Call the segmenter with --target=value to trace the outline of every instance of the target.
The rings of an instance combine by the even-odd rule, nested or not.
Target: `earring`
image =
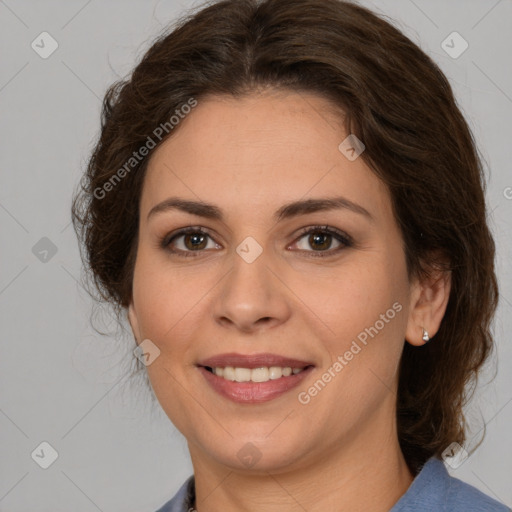
[[[423,341],[428,342],[430,341],[430,338],[428,333],[423,327],[422,330],[423,328],[423,333],[422,337]]]

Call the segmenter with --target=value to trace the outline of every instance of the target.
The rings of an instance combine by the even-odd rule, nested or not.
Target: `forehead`
[[[229,96],[212,96],[202,99],[180,123],[175,132],[155,150],[148,164],[141,202],[142,217],[155,204],[172,195],[224,205],[228,208],[245,210],[271,204],[277,206],[300,198],[341,195],[371,208],[377,216],[390,209],[387,189],[360,158],[353,161],[348,160],[338,147],[348,134],[344,131],[342,112],[328,100],[313,94],[273,91],[236,98]]]

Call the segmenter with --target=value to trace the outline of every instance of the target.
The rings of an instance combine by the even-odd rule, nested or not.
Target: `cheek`
[[[374,386],[392,386],[403,345],[406,326],[407,296],[408,284],[404,262],[400,254],[374,253],[359,257],[353,264],[347,265],[338,272],[331,272],[329,279],[319,281],[307,278],[316,282],[316,287],[310,287],[308,305],[313,312],[318,312],[318,325],[324,325],[330,328],[321,330],[324,335],[319,336],[327,353],[325,367],[329,367],[336,361],[341,362],[343,369],[339,365],[337,375],[343,374],[342,379],[335,379],[344,387],[349,386],[342,393],[350,389],[350,395],[372,392]]]
[[[185,389],[184,385],[191,376],[187,373],[191,368],[183,363],[192,360],[190,352],[193,348],[190,338],[191,330],[199,315],[204,315],[201,299],[205,292],[204,285],[199,286],[198,280],[188,271],[171,271],[153,254],[143,249],[139,252],[134,273],[133,292],[140,334],[142,338],[151,340],[159,349],[159,356],[146,369],[153,391],[162,408],[179,431],[186,433],[194,422],[194,414],[199,414],[190,405],[190,395]]]
[[[394,320],[403,317],[397,309],[405,310],[404,305],[407,289],[399,262],[392,265],[384,255],[377,258],[373,255],[357,257],[345,265],[341,264],[338,269],[322,269],[322,272],[306,272],[296,276],[293,288],[297,295],[302,298],[312,313],[316,314],[318,322],[324,324],[331,338],[348,339],[356,336],[360,332],[378,322],[377,329],[388,331],[392,324],[404,325]],[[393,306],[397,301],[403,307]],[[383,314],[385,320],[380,320]],[[382,321],[386,327],[384,330]]]
[[[160,349],[163,355],[181,351],[190,346],[190,334],[201,318],[204,320],[208,313],[205,309],[209,293],[213,291],[221,275],[213,270],[207,273],[198,271],[198,267],[192,264],[174,267],[160,254],[156,254],[148,249],[143,248],[138,255],[134,273],[133,292],[140,333],[142,337],[151,339]]]
[[[312,388],[302,390],[312,397],[311,406],[322,414],[326,414],[325,420],[334,429],[341,424],[359,424],[385,403],[389,404],[397,382],[397,371],[402,349],[406,322],[405,315],[406,310],[401,277],[395,270],[392,274],[388,265],[379,266],[374,263],[370,272],[358,267],[344,277],[330,280],[326,293],[330,296],[329,301],[313,294],[312,299],[319,307],[322,303],[325,309],[319,309],[321,318],[334,332],[319,337],[326,351],[326,358]]]

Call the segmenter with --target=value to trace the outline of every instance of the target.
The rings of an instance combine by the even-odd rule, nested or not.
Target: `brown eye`
[[[330,248],[332,244],[333,239],[332,235],[327,234],[318,232],[319,233],[310,234],[308,238],[308,242],[311,247],[320,249],[321,250],[326,250]]]
[[[216,244],[213,244],[213,247],[208,247],[208,241],[212,239],[209,234],[201,229],[192,227],[181,230],[176,233],[166,237],[162,240],[161,247],[173,253],[185,256],[195,256],[197,255],[192,253],[198,253],[198,255],[206,249],[220,247]]]
[[[347,247],[352,246],[352,241],[349,236],[335,229],[328,226],[316,226],[314,227],[306,228],[295,244],[299,244],[300,240],[305,239],[305,244],[307,247],[298,248],[301,250],[310,253],[311,256],[320,257],[332,255],[337,253]],[[338,243],[338,246],[331,250],[333,241]],[[314,249],[309,251],[308,247]]]
[[[194,250],[198,250],[206,248],[206,243],[207,235],[202,234],[198,233],[193,234],[187,234],[183,235],[184,244],[187,249]]]
[[[306,253],[310,256],[319,257],[327,257],[338,253],[342,250],[353,245],[352,239],[344,233],[328,226],[315,226],[304,229],[301,235],[293,245],[298,245],[303,238],[307,247],[299,247],[299,250]],[[207,249],[222,248],[215,243],[209,234],[201,228],[193,227],[188,227],[170,235],[162,239],[160,244],[162,248],[170,252],[179,256],[190,257],[198,256]],[[339,244],[332,249],[333,242]],[[213,246],[207,247],[210,240]]]

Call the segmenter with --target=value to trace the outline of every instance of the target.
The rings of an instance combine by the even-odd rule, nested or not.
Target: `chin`
[[[224,445],[204,446],[204,450],[209,453],[211,458],[237,472],[248,472],[255,474],[277,473],[290,469],[298,460],[304,456],[304,440],[299,436],[295,440],[287,433],[286,438],[276,437],[272,439],[258,438],[253,435],[230,438]]]

